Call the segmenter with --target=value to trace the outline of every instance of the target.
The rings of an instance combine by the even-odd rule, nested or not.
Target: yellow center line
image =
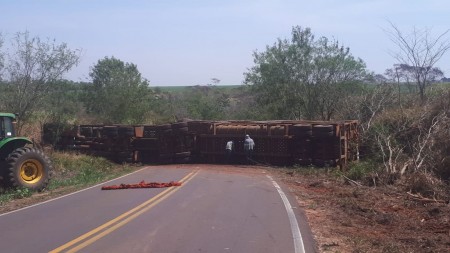
[[[172,187],[167,189],[150,199],[136,207],[92,230],[65,244],[49,252],[54,253],[63,251],[76,244],[92,236],[94,236],[90,239],[67,251],[68,252],[75,252],[91,244],[97,240],[103,237],[124,225],[150,209],[166,198],[171,195],[181,187]],[[198,170],[190,173],[179,181],[183,183],[186,183],[192,179],[199,171]],[[100,231],[105,230],[102,232]]]

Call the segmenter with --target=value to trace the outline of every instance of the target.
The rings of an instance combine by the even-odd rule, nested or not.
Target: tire
[[[181,128],[177,128],[173,129],[173,132],[176,133],[188,133],[188,129],[187,127],[183,127]]]
[[[48,184],[53,168],[49,158],[39,149],[26,147],[22,148],[19,148],[13,151],[7,158],[8,180],[9,185],[15,188],[27,188],[34,191],[42,191]]]
[[[191,161],[190,157],[181,157],[180,158],[176,158],[175,157],[174,162],[178,164],[183,164],[190,163]]]
[[[161,125],[157,125],[156,128],[158,131],[167,130],[167,129],[171,129],[171,124],[165,124]]]
[[[289,127],[289,131],[298,132],[303,132],[312,131],[312,125],[308,124],[296,124],[294,125],[290,125]]]
[[[132,152],[128,152],[124,151],[122,152],[118,152],[114,155],[113,160],[118,163],[122,163],[126,162],[131,163],[133,162],[133,154]]]
[[[166,130],[161,130],[160,133],[167,134],[169,134],[173,132],[172,129],[164,129]]]
[[[173,154],[167,153],[165,154],[160,154],[159,157],[159,163],[164,164],[168,164],[173,162]]]
[[[113,137],[117,137],[118,135],[118,127],[114,126],[104,126],[102,132],[104,136]]]
[[[144,126],[144,132],[143,134],[145,138],[154,138],[156,137],[157,127],[155,126]]]
[[[325,165],[325,161],[321,159],[314,159],[313,164],[318,167],[324,167]]]
[[[312,137],[312,135],[313,135],[311,130],[308,131],[300,132],[295,133],[294,136],[302,139],[306,139]]]
[[[134,127],[119,127],[118,130],[118,135],[121,137],[133,137],[135,136],[135,132]]]
[[[175,130],[176,129],[182,128],[186,128],[188,127],[188,123],[186,122],[176,122],[178,123],[173,123],[171,124],[171,128]]]
[[[313,130],[315,132],[333,132],[334,130],[334,129],[333,125],[314,125]]]
[[[304,159],[302,158],[300,158],[296,160],[295,163],[302,166],[306,166],[311,165],[312,162],[311,159],[308,158]]]
[[[99,127],[93,127],[93,136],[91,137],[97,138],[101,137],[101,129],[103,128]]]
[[[192,152],[187,151],[189,152],[185,152],[175,153],[174,157],[177,158],[183,158],[190,157],[191,153]]]
[[[313,136],[318,137],[329,137],[334,136],[334,129],[333,125],[315,125],[313,128],[312,132]]]
[[[91,127],[80,127],[80,135],[87,137],[93,137],[93,128]]]

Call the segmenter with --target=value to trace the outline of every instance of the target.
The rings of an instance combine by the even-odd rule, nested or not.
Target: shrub
[[[367,160],[369,161],[359,161],[353,162],[348,165],[348,168],[344,173],[347,177],[353,180],[360,180],[368,176],[372,176],[372,173],[376,172],[377,168],[377,166],[373,161]]]
[[[118,165],[104,158],[78,154],[67,152],[62,153],[60,152],[56,152],[52,154],[52,158],[54,165],[54,169],[53,178],[50,182],[49,189],[53,189],[64,186],[85,186],[90,185],[113,178],[131,171],[132,170],[131,166],[125,165]]]
[[[448,194],[450,187],[442,181],[438,179],[432,174],[428,172],[418,172],[410,174],[405,178],[404,183],[405,190],[414,194],[418,194],[422,196],[427,198],[438,199],[448,199],[449,198]]]

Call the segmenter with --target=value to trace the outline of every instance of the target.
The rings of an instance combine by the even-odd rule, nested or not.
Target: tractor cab
[[[6,138],[10,138],[15,137],[15,126],[14,128],[15,123],[16,115],[11,113],[0,113],[0,140]]]

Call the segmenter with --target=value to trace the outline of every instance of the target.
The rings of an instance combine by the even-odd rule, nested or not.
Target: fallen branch
[[[438,200],[434,199],[426,198],[418,194],[413,194],[410,192],[405,192],[416,200],[422,201],[425,202],[430,202],[443,203],[447,203],[447,201],[443,200]]]
[[[344,175],[342,175],[345,179],[351,183],[352,183],[358,186],[362,186],[363,185],[349,178]]]

